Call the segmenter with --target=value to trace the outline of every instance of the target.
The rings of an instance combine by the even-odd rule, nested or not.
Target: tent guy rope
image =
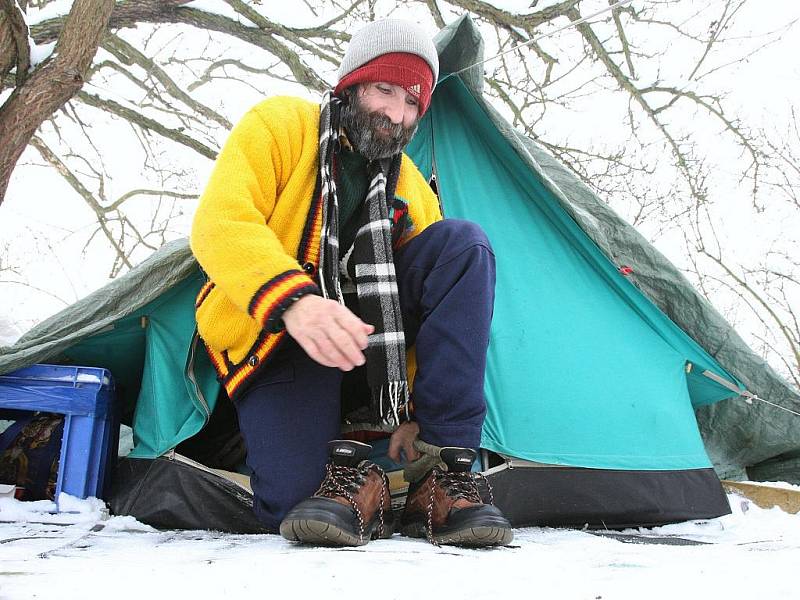
[[[771,402],[750,393],[751,392],[747,392],[742,395],[749,404],[754,400],[756,400],[769,405],[787,412],[793,415],[800,417],[800,412],[797,412],[780,405]]]
[[[800,412],[795,411],[764,399],[747,390],[742,391],[736,386],[727,380],[708,370],[701,373],[706,377],[725,387],[730,390],[739,394],[739,397],[743,398],[747,404],[752,404],[754,400],[756,400],[782,410],[796,416],[800,416]]]

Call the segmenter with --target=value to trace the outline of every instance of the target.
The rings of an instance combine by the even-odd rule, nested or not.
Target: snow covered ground
[[[356,549],[334,549],[297,546],[273,535],[237,535],[200,531],[157,531],[128,517],[109,517],[100,501],[65,498],[61,506],[72,513],[51,515],[52,502],[25,503],[0,498],[0,599],[91,598],[135,599],[252,597],[265,598],[400,598],[507,599],[511,598],[613,600],[722,598],[795,599],[800,597],[800,583],[795,575],[800,561],[800,515],[790,515],[776,508],[765,510],[738,496],[730,495],[733,514],[717,519],[628,532],[630,537],[610,537],[574,530],[528,528],[516,530],[513,546],[489,551],[430,546],[427,542],[397,536]]]

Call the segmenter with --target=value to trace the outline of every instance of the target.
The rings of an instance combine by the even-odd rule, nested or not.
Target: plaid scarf
[[[335,299],[344,305],[340,275],[340,268],[355,282],[361,318],[375,327],[365,351],[368,384],[371,392],[373,420],[393,426],[400,423],[399,411],[404,409],[408,418],[408,387],[406,379],[405,340],[392,250],[391,227],[387,203],[387,176],[380,161],[374,160],[367,164],[369,185],[360,219],[359,228],[352,248],[340,264],[338,203],[333,171],[334,148],[338,141],[341,100],[328,91],[321,102],[319,134],[319,184],[322,206],[322,236],[320,254],[320,286],[324,297]],[[388,177],[396,184],[401,158],[399,154],[391,160]]]

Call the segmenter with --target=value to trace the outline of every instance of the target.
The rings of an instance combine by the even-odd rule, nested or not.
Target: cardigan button
[[[313,276],[316,270],[316,268],[314,264],[310,262],[307,262],[302,265],[303,269],[307,275],[312,276]]]
[[[248,365],[251,367],[255,367],[258,362],[259,358],[255,355],[252,355],[248,360]]]

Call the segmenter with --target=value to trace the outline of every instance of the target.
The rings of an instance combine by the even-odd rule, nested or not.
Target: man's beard
[[[369,160],[389,158],[401,152],[410,141],[418,128],[418,119],[411,128],[404,127],[402,123],[394,124],[389,117],[378,112],[369,113],[362,105],[357,95],[354,93],[349,95],[347,102],[342,106],[340,116],[340,123],[346,131],[348,139],[356,151]]]

